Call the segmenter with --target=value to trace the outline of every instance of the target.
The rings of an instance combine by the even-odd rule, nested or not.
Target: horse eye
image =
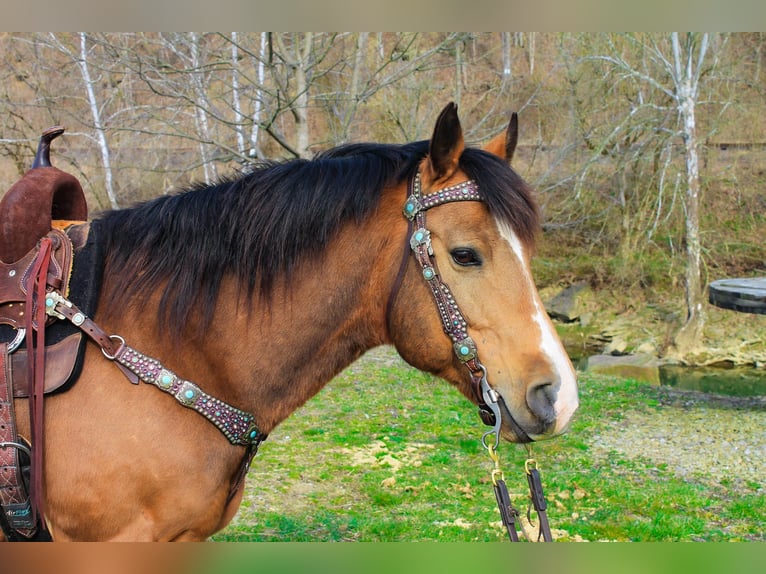
[[[462,266],[478,266],[482,264],[482,262],[480,258],[474,250],[469,248],[458,248],[451,251],[451,255],[455,263]]]

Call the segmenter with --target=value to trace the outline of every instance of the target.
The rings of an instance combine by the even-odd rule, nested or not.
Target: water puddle
[[[659,368],[660,378],[660,384],[679,389],[741,397],[756,396],[766,396],[766,369],[751,367],[688,367],[672,365],[666,365]]]

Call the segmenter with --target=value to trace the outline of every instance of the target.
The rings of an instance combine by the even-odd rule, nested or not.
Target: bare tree
[[[701,274],[701,247],[699,230],[700,178],[696,112],[704,73],[715,67],[716,59],[708,64],[710,34],[684,34],[672,33],[668,35],[642,34],[620,36],[626,43],[609,38],[607,53],[586,58],[607,65],[607,75],[617,84],[629,84],[629,105],[622,119],[615,122],[607,136],[588,140],[592,148],[591,165],[606,151],[614,152],[617,157],[638,160],[648,141],[659,142],[651,156],[658,174],[659,194],[655,196],[658,203],[662,201],[662,192],[675,141],[681,140],[685,163],[683,213],[685,225],[684,239],[686,256],[684,281],[685,285],[686,319],[674,339],[672,352],[681,358],[700,347],[705,318]],[[643,126],[633,118],[647,119],[647,112],[654,112],[653,127],[642,135],[638,146],[633,138]],[[624,192],[629,186],[623,170],[618,188],[622,191],[621,202],[625,200]],[[637,49],[627,51],[626,46]]]
[[[53,116],[63,114],[88,130],[81,132],[70,132],[71,135],[83,135],[95,141],[99,151],[104,180],[104,187],[109,204],[113,209],[119,206],[113,177],[112,156],[109,141],[109,120],[110,114],[107,110],[113,101],[112,85],[107,67],[102,67],[103,62],[94,63],[94,59],[99,60],[102,54],[95,54],[101,44],[85,33],[71,34],[50,33],[45,35],[38,35],[28,39],[35,50],[49,51],[50,65],[40,66],[44,72],[43,77],[35,79],[36,90],[47,102],[47,109],[57,111]],[[84,101],[90,118],[89,122],[77,112],[77,106],[71,104],[77,97],[64,95],[51,87],[57,83],[53,78],[57,59],[56,54],[63,57],[64,64],[74,64],[79,74],[82,89],[85,93]]]
[[[310,32],[303,33],[273,34],[274,40],[278,48],[277,55],[284,65],[285,74],[274,74],[274,78],[278,82],[280,91],[291,101],[290,110],[293,116],[296,136],[295,153],[298,157],[310,157],[310,129],[308,112],[309,106],[309,93],[311,82],[315,74],[315,68],[322,58],[314,49],[314,34]],[[280,68],[273,68],[274,72]]]
[[[682,356],[701,345],[703,327],[705,319],[701,281],[701,249],[699,227],[700,183],[696,107],[700,92],[700,79],[703,71],[708,48],[709,34],[705,33],[700,35],[686,33],[682,43],[677,32],[673,32],[671,36],[672,50],[672,66],[670,75],[673,80],[673,94],[678,105],[678,112],[681,120],[686,164],[686,194],[685,198],[687,263],[685,273],[687,314],[686,321],[677,335],[674,342],[678,352]]]
[[[118,208],[118,204],[114,189],[111,162],[111,154],[106,135],[106,128],[103,121],[99,104],[95,94],[94,85],[96,81],[91,75],[88,60],[89,54],[87,34],[82,32],[79,34],[80,46],[79,57],[77,63],[81,73],[88,97],[88,102],[91,114],[104,169],[105,187],[112,209]],[[52,33],[53,44],[59,46],[61,50],[67,51],[66,47],[59,43]]]

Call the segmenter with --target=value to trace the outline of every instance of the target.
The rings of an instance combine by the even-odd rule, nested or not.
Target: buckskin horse
[[[430,140],[404,144],[348,144],[319,154],[313,159],[266,162],[237,177],[191,188],[128,208],[105,213],[84,224],[103,252],[97,303],[89,315],[49,285],[45,313],[82,330],[89,337],[78,380],[66,390],[45,397],[41,508],[53,540],[202,540],[226,526],[237,511],[244,489],[244,476],[260,441],[343,369],[374,346],[392,344],[404,360],[451,383],[481,408],[482,418],[507,441],[522,443],[551,438],[565,431],[578,405],[576,375],[541,301],[531,275],[530,260],[540,221],[530,188],[509,165],[518,139],[515,113],[506,130],[481,149],[466,147],[455,104],[449,104],[438,117]],[[30,436],[29,417],[18,415],[19,436]],[[16,413],[26,413],[28,399],[16,398]]]

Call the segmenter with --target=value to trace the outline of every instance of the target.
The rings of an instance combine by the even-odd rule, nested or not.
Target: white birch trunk
[[[86,89],[89,104],[96,134],[97,141],[101,155],[104,171],[104,179],[106,192],[111,206],[114,210],[119,207],[114,190],[110,154],[110,150],[106,136],[106,131],[103,123],[94,88],[94,82],[91,76],[88,64],[87,41],[87,35],[84,33],[80,33],[80,56],[77,61]]]
[[[511,77],[512,73],[511,46],[511,32],[501,32],[502,45],[503,67],[503,77],[507,79]]]
[[[199,36],[195,33],[190,33],[190,52],[192,63],[192,70],[191,79],[194,96],[196,101],[195,110],[195,122],[199,136],[199,146],[204,175],[205,183],[210,185],[217,177],[217,169],[211,158],[208,147],[211,138],[208,120],[205,110],[208,106],[208,102],[206,94],[199,50]]]
[[[687,316],[685,322],[674,341],[677,353],[682,356],[694,351],[701,343],[705,318],[701,280],[701,247],[699,233],[699,215],[700,193],[699,162],[695,112],[701,68],[707,48],[708,35],[704,34],[701,40],[696,70],[694,66],[694,46],[689,37],[686,46],[686,55],[681,48],[678,33],[672,33],[671,37],[674,58],[677,105],[682,127],[682,138],[684,143],[686,176],[685,211],[686,268],[685,277]]]

